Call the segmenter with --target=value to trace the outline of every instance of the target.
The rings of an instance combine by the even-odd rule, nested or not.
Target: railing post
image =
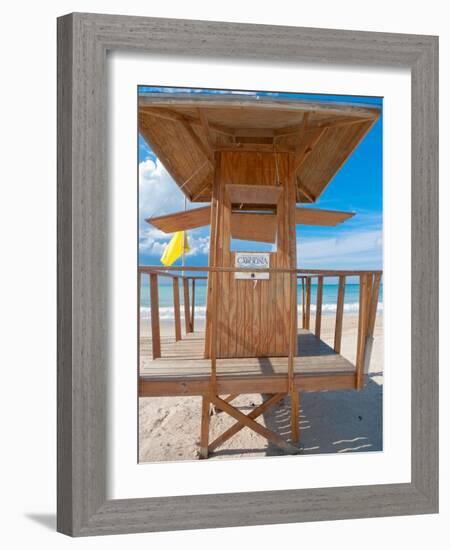
[[[302,328],[305,329],[306,327],[306,319],[305,300],[305,277],[301,276],[302,292]]]
[[[306,277],[306,303],[305,310],[306,308],[305,315],[305,329],[309,330],[310,328],[310,319],[311,297],[311,277]]]
[[[188,278],[184,277],[183,278],[184,300],[184,309],[185,323],[185,327],[186,333],[191,333],[192,331],[190,319],[190,315],[189,294],[189,283]]]
[[[367,330],[365,345],[364,366],[364,373],[366,374],[369,369],[372,352],[374,338],[373,337],[375,325],[378,302],[379,291],[381,280],[381,273],[376,273],[371,275],[372,279],[370,290],[368,309]]]
[[[345,276],[339,276],[339,283],[337,300],[336,315],[335,327],[334,346],[334,351],[339,354],[341,350],[342,335],[343,319],[344,306],[345,288]]]
[[[320,338],[321,330],[322,305],[323,299],[323,276],[319,276],[318,279],[317,293],[316,306],[315,329],[315,333],[316,337]]]
[[[368,321],[367,336],[373,336],[376,318],[377,309],[378,303],[379,291],[381,280],[381,273],[375,273],[373,276],[373,282],[371,290],[370,304],[370,308]]]
[[[211,370],[211,389],[213,394],[216,394],[217,388],[217,347],[216,349],[217,341],[217,272],[214,270],[212,273],[212,304],[211,327],[210,348]]]
[[[159,313],[158,279],[157,274],[151,273],[150,276],[150,296],[151,318],[152,347],[152,355],[154,360],[161,357],[160,326]]]
[[[174,312],[175,334],[175,341],[178,341],[182,339],[181,330],[180,303],[179,288],[179,278],[177,277],[172,278],[173,284],[173,296]]]
[[[359,390],[363,388],[364,384],[364,372],[365,352],[367,329],[368,313],[369,309],[368,305],[369,299],[369,283],[368,276],[365,274],[360,276],[359,303],[358,335],[357,340],[356,371],[356,388]]]
[[[296,275],[290,274],[290,300],[289,335],[289,354],[288,371],[290,379],[291,390],[293,389],[294,373],[294,359],[297,354],[297,308],[296,285]]]
[[[192,300],[191,305],[191,320],[190,318],[191,326],[191,331],[194,332],[195,314],[195,278],[192,278],[191,287],[192,294],[191,299]]]

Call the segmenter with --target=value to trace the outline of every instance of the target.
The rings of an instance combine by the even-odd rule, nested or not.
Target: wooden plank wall
[[[288,354],[289,332],[289,274],[271,274],[269,280],[259,280],[256,284],[251,280],[236,280],[233,273],[222,273],[217,275],[217,357],[238,357],[283,356]],[[234,254],[230,249],[230,232],[231,206],[225,194],[225,184],[273,185],[277,182],[275,157],[274,153],[222,152],[216,162],[216,181],[217,207],[212,210],[212,226],[212,230],[210,260],[210,265],[229,267],[234,266]],[[283,192],[277,208],[277,251],[271,254],[271,267],[296,267],[295,202],[294,178],[291,172],[292,156],[288,153],[277,153],[279,179]],[[205,356],[209,357],[210,327],[211,311],[207,306],[207,331]],[[211,277],[208,286],[208,300],[210,305],[212,288]]]

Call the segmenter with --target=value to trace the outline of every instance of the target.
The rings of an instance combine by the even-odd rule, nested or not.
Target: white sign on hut
[[[236,252],[235,257],[235,267],[238,268],[251,269],[256,271],[236,272],[235,275],[235,279],[269,279],[269,272],[262,272],[258,273],[257,270],[270,268],[270,253],[242,252]]]

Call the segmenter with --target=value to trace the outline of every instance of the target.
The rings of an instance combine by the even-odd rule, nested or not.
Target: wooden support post
[[[193,277],[191,285],[192,284],[191,288],[192,292],[191,301],[192,299],[191,306],[191,320],[190,318],[191,326],[191,331],[194,332],[195,312],[195,280]]]
[[[220,212],[219,205],[219,184],[221,164],[221,157],[219,153],[215,153],[215,168],[212,188],[211,205],[211,222],[210,243],[209,266],[211,268],[217,266],[217,237],[219,226],[219,216]],[[213,287],[217,282],[214,272],[208,272],[207,287],[207,306],[205,330],[205,358],[211,358],[212,336],[212,314],[215,288]]]
[[[207,320],[210,324],[209,353],[211,361],[211,390],[214,395],[217,393],[217,370],[216,366],[217,352],[217,348],[218,300],[218,275],[216,271],[209,272],[210,278],[210,296],[207,298],[211,300],[211,319]],[[214,235],[211,247],[210,262],[212,268],[216,268],[218,260],[219,229],[221,213],[220,204],[220,197],[223,190],[220,189],[220,173],[221,157],[219,153],[216,153],[215,158],[217,168],[214,175],[212,195],[211,239]]]
[[[177,277],[172,278],[173,284],[173,297],[174,311],[175,333],[175,340],[178,341],[182,339],[181,332],[181,324],[180,307],[179,284],[179,278]]]
[[[299,430],[299,392],[294,390],[291,393],[291,438],[294,445],[298,445],[300,435]]]
[[[377,309],[378,303],[379,291],[381,279],[381,273],[375,273],[372,288],[371,290],[370,305],[367,333],[368,336],[373,336],[376,318]]]
[[[295,357],[297,354],[297,302],[296,289],[297,279],[296,274],[290,274],[290,313],[289,336],[289,347],[288,366],[289,388],[292,392],[294,388],[294,371]]]
[[[152,355],[154,360],[161,357],[160,326],[159,313],[158,279],[158,275],[151,272],[150,277],[150,296],[151,318],[152,349]]]
[[[305,277],[301,277],[302,291],[302,328],[305,329],[306,327],[306,318],[305,299]]]
[[[365,350],[367,330],[368,310],[369,312],[368,303],[369,296],[368,294],[369,284],[368,275],[361,275],[360,278],[359,301],[359,311],[358,330],[357,345],[356,368],[356,389],[362,389],[364,385],[364,368]]]
[[[311,277],[306,277],[306,301],[305,310],[306,308],[305,317],[305,329],[309,330],[310,328],[310,318],[311,296]]]
[[[209,448],[209,439],[210,417],[210,399],[208,395],[203,395],[202,400],[202,409],[201,424],[200,447],[200,458],[204,459],[208,458]]]
[[[381,272],[373,274],[372,284],[370,290],[368,309],[367,331],[365,345],[364,368],[364,373],[367,374],[369,369],[372,352],[374,338],[373,337],[375,325],[378,302],[378,298],[381,279]]]
[[[317,293],[316,308],[315,329],[315,333],[316,337],[320,338],[321,330],[322,305],[323,297],[323,276],[319,276],[318,279]]]
[[[336,317],[335,326],[334,347],[334,351],[339,354],[341,350],[343,319],[344,306],[345,288],[345,276],[339,276],[339,282],[337,302]]]
[[[190,316],[189,293],[189,283],[187,278],[183,276],[184,304],[185,327],[186,333],[190,333],[192,332],[190,320]]]

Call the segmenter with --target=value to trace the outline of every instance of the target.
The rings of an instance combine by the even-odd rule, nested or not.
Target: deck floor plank
[[[165,391],[169,395],[190,394],[194,395],[206,388],[210,378],[211,366],[210,359],[203,359],[204,333],[196,332],[185,336],[183,340],[176,342],[173,337],[161,338],[162,357],[153,361],[151,351],[151,338],[141,338],[141,362],[140,375],[142,394],[148,395]],[[327,389],[327,378],[330,382],[330,388],[352,386],[355,373],[355,366],[308,330],[298,329],[298,342],[299,356],[295,358],[295,377],[303,380],[317,378],[317,383],[311,388]],[[247,390],[252,387],[252,380],[256,389],[272,383],[282,390],[287,379],[288,365],[288,357],[246,357],[242,358],[217,359],[217,375],[224,387],[237,388],[240,380]]]

